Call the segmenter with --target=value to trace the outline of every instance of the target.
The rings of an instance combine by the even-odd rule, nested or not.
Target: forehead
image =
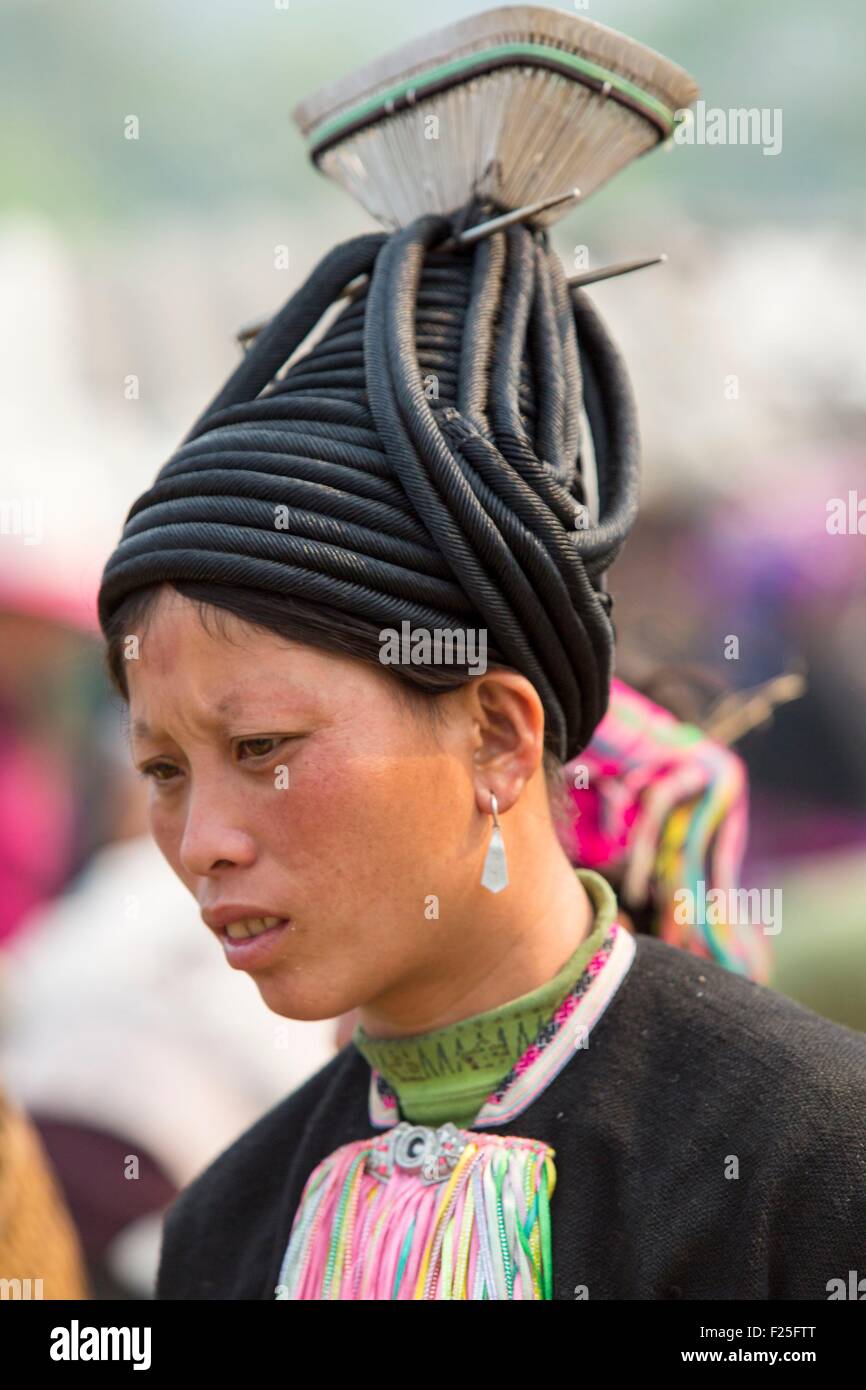
[[[239,619],[228,611],[197,603],[166,587],[137,627],[135,648],[142,665],[155,672],[170,671],[193,662],[200,664],[209,662],[217,666],[241,666],[257,659],[264,651],[288,653],[289,645],[276,634]]]
[[[265,658],[269,668],[290,666],[294,671],[327,657],[327,653],[274,631],[253,621],[244,620],[226,609],[192,600],[165,586],[141,620],[129,630],[140,666],[154,672],[172,672],[193,665],[210,665],[219,671],[242,672],[246,669],[261,671]]]
[[[161,594],[125,651],[130,704],[171,701],[173,695],[188,702],[192,697],[214,717],[231,718],[255,693],[271,695],[304,685],[313,653],[266,630],[244,622],[224,610],[205,609],[171,590]]]
[[[378,673],[362,669],[359,663],[247,623],[222,610],[206,610],[203,618],[198,605],[171,590],[161,596],[136,635],[135,657],[126,663],[132,733],[143,737],[172,717],[220,728],[242,715],[267,718],[269,714],[306,715],[372,694]]]

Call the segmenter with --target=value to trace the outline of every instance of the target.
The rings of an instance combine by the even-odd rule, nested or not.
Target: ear
[[[545,722],[543,705],[533,684],[521,674],[503,669],[492,668],[483,676],[475,678],[464,690],[472,729],[473,747],[472,757],[477,806],[486,814],[491,810],[490,793],[496,795],[499,812],[507,811],[516,801],[526,783],[532,778],[542,761]]]

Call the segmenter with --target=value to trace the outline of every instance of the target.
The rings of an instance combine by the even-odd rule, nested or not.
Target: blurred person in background
[[[864,475],[862,461],[853,451],[827,449],[810,453],[810,467],[792,471],[788,457],[768,458],[750,495],[688,503],[677,511],[650,507],[616,574],[616,592],[625,615],[621,635],[623,666],[643,689],[716,736],[734,742],[749,771],[751,816],[742,874],[744,884],[778,883],[784,899],[784,928],[773,940],[771,981],[775,987],[831,1019],[866,1031],[866,636],[866,581],[861,534],[834,532],[827,524],[832,498],[846,499]],[[655,576],[650,589],[644,580],[648,570]]]
[[[73,608],[59,588],[19,589],[10,571],[0,573],[0,861],[0,949],[10,944],[33,910],[63,889],[107,832],[98,794],[106,786],[98,765],[95,730],[105,691],[95,658],[93,636],[88,617]]]

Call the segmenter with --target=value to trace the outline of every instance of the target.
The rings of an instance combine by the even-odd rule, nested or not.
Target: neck
[[[450,897],[438,921],[430,921],[431,953],[420,962],[411,977],[359,1009],[358,1018],[365,1032],[375,1038],[396,1038],[434,1031],[503,1005],[543,985],[557,973],[590,932],[594,916],[592,903],[548,822],[549,833],[523,834],[501,817],[509,867],[509,885],[496,896],[473,882],[459,896],[463,910],[453,910]]]

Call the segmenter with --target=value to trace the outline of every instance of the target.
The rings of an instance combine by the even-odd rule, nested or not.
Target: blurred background
[[[296,1024],[267,1013],[251,980],[226,968],[220,952],[146,836],[142,789],[128,763],[122,707],[106,688],[94,618],[95,585],[127,511],[240,358],[237,330],[273,314],[331,245],[371,226],[364,212],[310,166],[289,114],[299,97],[395,44],[487,5],[440,0],[434,10],[417,0],[144,0],[136,5],[6,0],[0,19],[0,291],[3,301],[0,505],[0,1089],[0,1139],[30,1123],[67,1226],[52,1297],[76,1289],[116,1299],[150,1296],[164,1204],[255,1118],[329,1058],[337,1045],[336,1023]],[[611,575],[621,674],[681,717],[707,726],[731,694],[742,697],[727,735],[750,769],[751,827],[743,883],[783,889],[784,927],[773,939],[773,986],[833,1019],[866,1030],[866,355],[861,348],[866,285],[865,107],[859,61],[862,8],[852,0],[817,9],[805,1],[591,0],[572,9],[656,47],[697,77],[707,109],[759,108],[774,139],[748,144],[672,143],[639,161],[553,228],[552,239],[570,271],[665,251],[668,263],[590,291],[629,364],[640,411],[644,453],[643,516]],[[799,686],[803,693],[768,712],[774,695]],[[827,529],[834,498],[848,521]],[[0,1215],[20,1209],[6,1187]]]

